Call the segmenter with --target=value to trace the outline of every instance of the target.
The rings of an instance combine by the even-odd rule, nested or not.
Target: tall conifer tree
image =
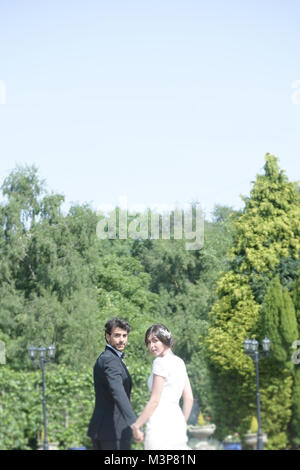
[[[258,175],[248,198],[244,198],[245,206],[243,212],[234,224],[235,234],[231,251],[231,268],[220,280],[218,290],[218,298],[211,311],[211,323],[205,344],[212,380],[215,385],[215,391],[213,399],[219,438],[224,438],[226,433],[235,431],[238,426],[241,433],[246,432],[250,424],[251,416],[256,413],[254,363],[243,352],[243,342],[246,336],[262,339],[267,332],[272,342],[272,357],[261,362],[260,367],[262,375],[270,378],[273,372],[275,376],[270,383],[269,388],[263,380],[261,394],[264,431],[269,435],[268,448],[279,448],[287,446],[287,434],[289,422],[291,418],[293,375],[291,367],[285,367],[290,359],[289,342],[295,334],[295,315],[288,293],[284,293],[278,279],[274,280],[278,274],[279,267],[284,259],[298,259],[300,247],[300,202],[296,183],[289,182],[283,170],[279,169],[276,157],[267,154],[265,158],[264,175]],[[261,306],[265,298],[263,310],[269,314],[262,317]],[[280,374],[278,364],[284,365]],[[278,430],[274,424],[278,423]]]

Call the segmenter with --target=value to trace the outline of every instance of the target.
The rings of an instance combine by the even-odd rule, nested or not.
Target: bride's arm
[[[191,412],[193,404],[194,399],[193,398],[193,394],[188,376],[186,376],[186,381],[182,396],[183,400],[183,409],[182,409],[185,419],[186,423],[187,422]]]
[[[161,396],[165,379],[164,377],[153,374],[153,383],[151,396],[149,401],[145,407],[141,414],[136,421],[132,426],[133,430],[142,427],[148,420],[152,415],[159,403]]]

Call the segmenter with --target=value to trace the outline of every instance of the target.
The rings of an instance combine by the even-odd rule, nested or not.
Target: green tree
[[[271,357],[274,361],[283,362],[290,362],[290,348],[293,342],[297,339],[298,333],[298,326],[293,303],[290,295],[287,289],[282,289],[279,278],[276,276],[269,286],[268,290],[261,308],[261,319],[260,328],[270,340],[272,345]]]
[[[270,356],[263,363],[261,370],[261,379],[262,397],[264,397],[264,410],[262,415],[265,429],[270,433],[270,447],[275,449],[279,446],[284,449],[288,444],[288,437],[289,425],[292,414],[292,402],[294,382],[294,367],[291,361],[291,345],[298,335],[298,329],[294,306],[292,302],[291,297],[287,289],[282,289],[279,278],[275,277],[268,289],[260,311],[260,331],[265,333],[271,341],[271,349]],[[279,400],[279,395],[286,398],[283,400]]]
[[[221,438],[238,427],[241,433],[246,432],[255,408],[254,373],[254,364],[243,352],[243,342],[246,336],[263,337],[267,329],[273,340],[278,359],[286,365],[289,354],[289,339],[295,335],[295,318],[288,294],[280,286],[281,298],[276,297],[270,292],[270,302],[266,299],[263,311],[269,311],[269,317],[261,321],[260,309],[271,281],[278,273],[280,263],[288,259],[297,260],[300,246],[300,206],[297,184],[289,182],[283,171],[278,168],[277,158],[267,153],[263,175],[258,175],[248,198],[244,198],[245,207],[242,213],[233,223],[233,243],[230,251],[231,265],[229,270],[220,280],[217,293],[218,297],[210,313],[211,322],[205,343],[212,381],[216,384],[214,401],[218,434]],[[262,408],[265,412],[264,430],[269,434],[268,447],[285,447],[287,443],[287,427],[291,413],[291,399],[293,380],[293,374],[290,368],[286,368],[284,381],[273,382],[272,397],[268,394],[270,388],[262,392]],[[287,400],[288,405],[283,404],[271,402],[278,392]],[[279,427],[275,432],[271,422],[277,422]],[[262,370],[267,366],[261,363]],[[284,328],[279,334],[279,327]]]

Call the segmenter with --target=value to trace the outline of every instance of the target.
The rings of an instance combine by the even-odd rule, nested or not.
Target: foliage
[[[252,433],[257,433],[258,429],[258,422],[256,417],[254,415],[251,420],[250,427],[251,434]]]
[[[267,276],[271,276],[278,263],[279,259],[291,257],[297,259],[299,255],[300,244],[299,196],[296,183],[289,182],[283,170],[279,169],[276,157],[266,154],[265,175],[258,175],[250,194],[250,198],[244,198],[245,206],[243,213],[235,223],[236,238],[231,250],[233,264],[239,272],[263,273]]]
[[[234,432],[233,434],[230,434],[225,437],[224,442],[230,443],[231,442],[241,442],[241,438],[238,432]]]
[[[46,388],[48,435],[49,442],[57,442],[60,449],[82,446],[90,447],[90,440],[86,435],[88,424],[94,407],[94,393],[92,372],[90,368],[77,372],[63,365],[47,364],[45,373],[46,379]],[[0,372],[0,417],[1,421],[0,434],[0,449],[36,449],[41,442],[43,431],[42,391],[41,372],[39,368],[30,372],[16,371],[8,367],[1,367]],[[130,363],[130,367],[134,382],[132,402],[134,408],[138,414],[144,405],[144,376],[149,373],[149,365]]]
[[[41,370],[29,372],[17,371],[7,367],[1,369],[0,379],[1,383],[0,411],[1,415],[0,444],[1,449],[32,449],[37,448],[43,427]],[[63,366],[51,366],[46,368],[46,388],[49,441],[58,442],[61,449],[84,443],[88,416],[91,411],[92,402],[91,397],[93,393],[91,373],[77,374]]]
[[[261,330],[271,341],[271,350],[270,355],[261,368],[261,384],[262,388],[261,395],[264,402],[264,410],[262,414],[264,417],[264,430],[269,433],[268,448],[276,449],[278,445],[283,448],[287,445],[289,437],[288,432],[289,423],[291,418],[292,401],[294,378],[294,367],[291,361],[290,353],[290,349],[293,342],[298,336],[298,330],[294,306],[287,290],[282,288],[278,276],[271,281],[263,303],[261,307],[261,315],[260,326]],[[281,435],[281,445],[279,442],[279,435]]]
[[[200,410],[197,420],[197,424],[200,426],[203,426],[207,424],[210,424],[211,418],[209,416],[205,416],[205,418]]]
[[[45,182],[40,180],[36,166],[17,167],[4,181],[2,187],[3,201],[0,206],[0,340],[5,341],[7,365],[0,368],[1,448],[36,448],[42,431],[41,382],[40,370],[33,371],[31,361],[23,358],[28,346],[54,343],[57,349],[56,364],[46,366],[49,437],[59,443],[60,448],[90,444],[85,434],[92,411],[94,396],[92,377],[93,364],[105,345],[104,323],[113,316],[125,318],[132,326],[125,358],[134,382],[132,401],[135,411],[139,414],[148,399],[147,379],[151,369],[151,358],[144,344],[144,332],[152,323],[161,322],[169,327],[175,339],[174,352],[185,360],[193,391],[201,409],[216,422],[218,432],[222,437],[237,428],[241,435],[248,430],[251,418],[255,412],[255,374],[253,361],[243,353],[243,342],[246,336],[253,336],[260,340],[267,331],[273,344],[271,358],[261,360],[262,408],[264,431],[268,431],[270,448],[299,445],[300,416],[299,399],[300,382],[298,369],[290,364],[290,346],[293,339],[299,338],[300,306],[299,274],[300,270],[299,247],[300,240],[299,191],[295,184],[289,182],[273,156],[266,155],[265,175],[258,175],[249,198],[245,198],[245,209],[238,213],[231,208],[216,205],[211,221],[205,221],[204,245],[201,250],[186,251],[184,240],[98,239],[96,230],[99,217],[89,205],[73,205],[66,215],[62,210],[64,196],[47,192]]]
[[[211,380],[217,387],[213,394],[213,405],[217,427],[216,434],[225,435],[232,429],[238,429],[242,434],[247,431],[255,406],[255,378],[253,361],[243,353],[243,343],[246,337],[255,337],[261,341],[266,334],[271,340],[271,357],[260,361],[262,414],[265,432],[269,435],[268,448],[285,448],[289,441],[289,424],[292,412],[293,378],[293,368],[290,361],[290,344],[298,335],[295,309],[288,290],[292,280],[297,278],[296,269],[298,265],[300,242],[300,210],[299,195],[296,184],[289,182],[283,171],[279,169],[276,157],[266,154],[265,174],[257,176],[249,198],[244,198],[245,207],[241,215],[233,221],[233,242],[230,251],[231,267],[218,282],[217,299],[210,312],[211,322],[205,342]]]

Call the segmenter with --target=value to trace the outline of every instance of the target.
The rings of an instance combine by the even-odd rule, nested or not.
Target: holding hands
[[[144,438],[144,432],[140,430],[141,429],[134,424],[131,426],[132,428],[134,438],[138,443],[143,442]]]

